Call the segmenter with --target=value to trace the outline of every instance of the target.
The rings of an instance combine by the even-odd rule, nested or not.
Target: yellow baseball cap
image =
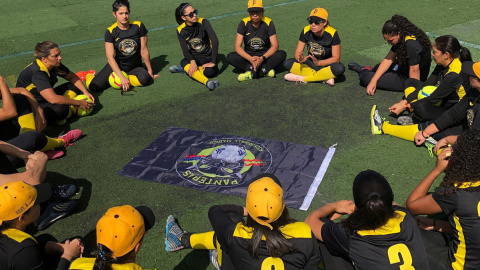
[[[249,0],[248,3],[248,12],[259,12],[263,11],[263,1],[261,0]]]
[[[285,207],[283,199],[283,191],[280,182],[276,176],[272,174],[262,174],[253,179],[248,188],[246,200],[246,206],[248,213],[254,220],[260,224],[268,227],[272,230],[273,228],[270,224],[278,219],[282,214]]]
[[[98,221],[96,226],[97,244],[101,244],[109,248],[113,253],[113,257],[117,258],[127,254],[141,241],[146,231],[153,226],[155,218],[152,211],[147,207],[139,207],[135,208],[129,205],[122,206],[119,206],[108,209],[102,218]]]
[[[328,21],[328,13],[324,8],[318,7],[314,9],[311,12],[309,17],[317,17],[326,21]]]
[[[475,62],[469,61],[465,61],[467,62],[462,63],[462,72],[466,73],[467,75],[475,77],[480,78],[480,61],[473,63]]]
[[[0,226],[3,221],[9,221],[17,218],[29,210],[33,206],[45,202],[51,197],[52,193],[51,186],[47,184],[41,184],[34,187],[22,181],[17,181],[8,183],[0,187]]]

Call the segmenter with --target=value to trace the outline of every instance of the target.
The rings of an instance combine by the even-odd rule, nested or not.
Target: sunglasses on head
[[[307,18],[307,22],[310,24],[314,23],[315,25],[319,25],[324,21],[320,19],[315,19]]]
[[[183,16],[187,16],[191,18],[193,18],[195,14],[196,16],[198,14],[198,10],[196,9],[192,12],[191,12],[188,14],[183,15]]]

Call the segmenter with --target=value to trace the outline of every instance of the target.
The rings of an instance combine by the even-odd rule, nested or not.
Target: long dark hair
[[[262,243],[262,236],[265,236],[266,241],[266,247],[271,257],[280,257],[294,250],[295,246],[287,240],[284,234],[280,231],[280,227],[295,222],[295,220],[290,218],[287,208],[284,208],[281,216],[275,222],[269,223],[273,227],[272,231],[271,229],[258,223],[249,216],[247,217],[246,226],[253,228],[253,235],[250,241],[248,246],[248,250],[251,256],[258,259],[258,250]]]
[[[352,234],[359,230],[371,230],[376,229],[386,224],[389,219],[395,216],[395,213],[392,204],[394,196],[391,188],[387,180],[378,172],[371,170],[367,170],[359,173],[355,178],[353,185],[353,193],[356,209],[354,213],[350,214],[348,218],[342,222],[349,234]]]
[[[184,21],[181,17],[184,16],[184,11],[188,6],[192,6],[188,3],[182,3],[176,8],[175,13],[175,18],[178,25],[180,25],[185,22]]]
[[[472,61],[471,53],[470,53],[469,49],[465,48],[466,47],[461,46],[460,42],[453,36],[449,35],[445,35],[443,36],[437,37],[435,40],[435,48],[445,54],[447,51],[452,57],[453,58],[459,58],[461,62],[470,61]]]
[[[98,244],[97,247],[98,247],[97,254],[94,265],[92,269],[93,270],[112,270],[112,263],[119,264],[127,263],[132,258],[130,257],[134,255],[134,249],[128,253],[122,256],[115,259],[113,256],[113,252],[107,247],[101,244]]]
[[[125,6],[127,9],[129,13],[130,11],[130,4],[128,0],[117,0],[112,4],[112,8],[113,12],[117,12],[118,11],[120,7]]]
[[[453,151],[450,157],[448,165],[445,171],[445,176],[440,186],[445,187],[446,191],[444,195],[448,195],[456,192],[459,187],[454,184],[470,182],[480,181],[480,130],[474,129],[468,129],[463,134],[458,137],[456,142],[452,147]],[[466,190],[472,192],[476,192],[480,191],[480,187],[472,187],[461,190]]]
[[[405,17],[400,15],[394,15],[391,19],[386,21],[382,29],[382,35],[395,35],[399,34],[399,39],[398,44],[394,45],[397,47],[396,54],[397,60],[400,65],[407,66],[407,56],[406,43],[405,38],[408,36],[415,36],[416,38],[425,49],[429,51],[432,47],[430,40],[424,31],[416,26]]]

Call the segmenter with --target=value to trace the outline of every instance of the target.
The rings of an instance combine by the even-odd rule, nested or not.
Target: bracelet
[[[263,55],[262,54],[263,61],[266,61],[268,59]]]
[[[424,135],[424,131],[423,129],[421,133],[423,138],[426,139],[430,136],[426,136]]]
[[[435,227],[436,221],[436,219],[433,219],[433,230],[436,231]]]

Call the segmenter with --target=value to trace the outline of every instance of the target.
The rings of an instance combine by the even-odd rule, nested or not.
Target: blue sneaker
[[[58,220],[70,214],[75,209],[77,205],[76,201],[70,200],[61,203],[55,202],[49,203],[43,214],[36,219],[35,224],[38,230],[40,231],[45,229]]]
[[[181,66],[177,65],[173,65],[169,67],[169,71],[172,73],[185,73],[185,71]]]
[[[175,219],[173,215],[171,215],[167,217],[166,227],[165,250],[168,252],[174,252],[180,250],[184,248],[180,240],[183,236],[185,232],[181,229],[175,221]]]
[[[75,195],[77,189],[75,185],[71,184],[69,184],[58,186],[54,184],[50,184],[52,188],[52,201],[61,201],[69,199]]]

